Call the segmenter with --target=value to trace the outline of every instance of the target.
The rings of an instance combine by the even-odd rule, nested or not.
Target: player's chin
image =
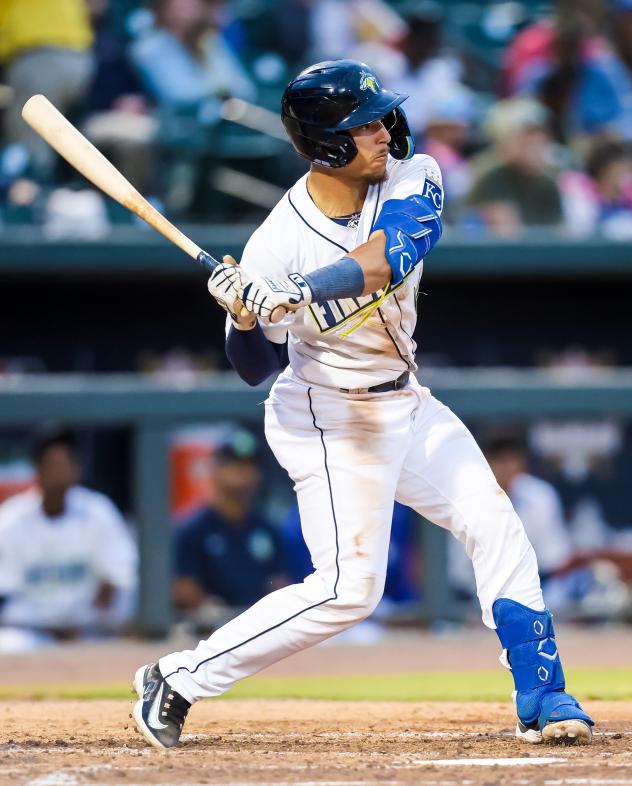
[[[377,157],[372,163],[370,168],[367,172],[365,177],[367,182],[371,185],[375,185],[384,182],[388,179],[387,165],[388,155]]]

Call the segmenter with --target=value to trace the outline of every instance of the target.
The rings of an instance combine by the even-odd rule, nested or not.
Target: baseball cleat
[[[139,698],[133,709],[133,717],[138,730],[149,744],[163,750],[177,746],[185,720],[191,704],[172,688],[161,675],[158,664],[154,663],[138,668],[134,678],[133,687]]]
[[[590,725],[581,719],[570,719],[562,721],[547,723],[541,731],[536,722],[528,725],[519,720],[516,729],[516,737],[522,742],[529,744],[539,744],[546,742],[555,744],[576,745],[590,744],[592,740],[592,731]]]

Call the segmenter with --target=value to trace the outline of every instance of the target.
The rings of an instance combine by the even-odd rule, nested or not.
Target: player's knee
[[[338,613],[342,613],[349,624],[357,623],[367,618],[375,609],[381,600],[384,589],[384,577],[372,575],[350,577],[344,580],[340,580],[337,589],[337,598],[330,603]]]

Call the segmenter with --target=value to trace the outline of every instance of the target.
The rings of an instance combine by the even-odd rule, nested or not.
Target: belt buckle
[[[409,373],[405,372],[394,381],[394,390],[398,390],[401,389],[407,385],[409,380]]]
[[[339,390],[344,393],[347,394],[362,394],[368,392],[368,388],[356,388],[352,389],[344,388],[340,388]]]

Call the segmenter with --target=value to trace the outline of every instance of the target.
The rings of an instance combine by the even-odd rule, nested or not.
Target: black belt
[[[410,375],[409,371],[404,371],[399,377],[394,380],[376,385],[366,388],[358,388],[354,389],[340,388],[340,392],[353,394],[376,393],[395,391],[404,388],[408,384]]]

